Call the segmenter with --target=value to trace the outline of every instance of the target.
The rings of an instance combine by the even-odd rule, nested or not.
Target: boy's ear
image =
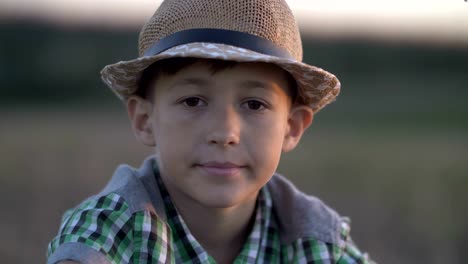
[[[284,139],[282,150],[286,152],[293,150],[297,145],[306,129],[312,124],[313,118],[313,112],[311,108],[303,105],[297,106],[292,106],[288,119],[288,128],[285,135],[285,141]]]
[[[142,98],[138,96],[131,96],[127,101],[127,110],[131,124],[133,132],[138,141],[145,145],[150,146],[155,146],[155,142],[153,132],[152,121],[151,116],[153,107],[149,101]]]

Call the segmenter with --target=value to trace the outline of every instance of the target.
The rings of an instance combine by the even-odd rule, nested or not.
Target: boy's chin
[[[256,201],[256,195],[253,197],[244,197],[244,195],[237,195],[230,193],[231,194],[223,193],[203,193],[205,194],[197,195],[199,197],[194,197],[203,207],[217,209],[227,209],[245,205]]]

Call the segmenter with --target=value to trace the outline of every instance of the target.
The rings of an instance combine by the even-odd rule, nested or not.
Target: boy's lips
[[[247,167],[245,166],[244,166],[229,162],[202,162],[204,163],[199,163],[195,166],[200,168],[209,174],[213,175],[222,176],[233,176],[238,174],[242,168]]]

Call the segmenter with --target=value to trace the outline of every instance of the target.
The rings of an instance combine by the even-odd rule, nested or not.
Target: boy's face
[[[292,106],[287,91],[288,82],[285,73],[279,68],[273,65],[257,63],[241,63],[233,67],[214,73],[207,64],[200,62],[182,69],[174,75],[162,75],[154,82],[155,91],[152,103],[140,98],[130,99],[128,104],[130,116],[138,137],[143,143],[155,146],[161,176],[172,195],[187,198],[208,207],[230,207],[254,200],[258,192],[272,176],[277,168],[282,151],[288,151],[295,147],[305,129],[312,122],[312,111],[306,106]],[[145,112],[140,119],[135,112]]]

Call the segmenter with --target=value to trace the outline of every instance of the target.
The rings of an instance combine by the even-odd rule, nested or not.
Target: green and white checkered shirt
[[[58,235],[50,243],[48,249],[48,263],[69,259],[87,263],[217,263],[197,241],[190,231],[177,211],[156,169],[153,175],[153,183],[157,186],[152,190],[160,191],[158,196],[150,194],[141,200],[137,196],[151,188],[144,188],[149,182],[138,184],[134,181],[128,181],[112,192],[90,198],[64,214]],[[280,225],[274,210],[272,194],[268,188],[262,188],[258,197],[254,225],[241,251],[235,259],[235,264],[250,263],[338,263],[342,264],[359,263],[370,263],[366,255],[361,253],[352,242],[349,235],[349,225],[343,220],[341,226],[341,238],[343,243],[335,244],[326,242],[310,237],[299,237],[291,243],[283,243],[280,234]],[[161,214],[157,213],[153,205],[144,202],[135,207],[135,201],[155,201],[154,199],[162,200],[158,210],[165,210]],[[129,194],[131,189],[135,195],[127,195],[127,200],[120,194]]]

